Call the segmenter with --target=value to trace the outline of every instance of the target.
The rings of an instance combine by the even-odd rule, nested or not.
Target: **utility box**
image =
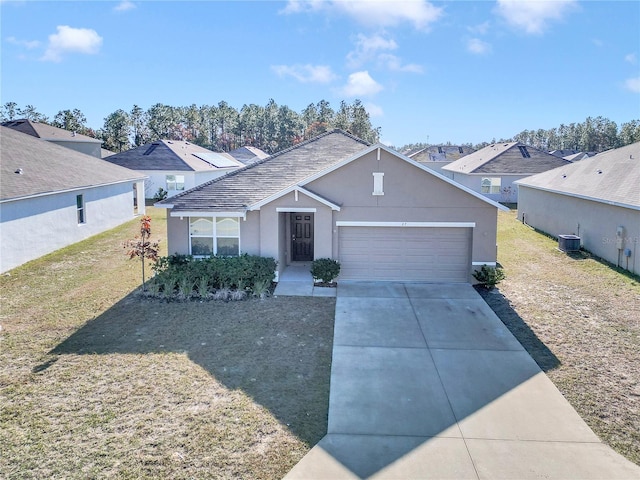
[[[558,235],[558,247],[561,251],[566,252],[572,252],[580,250],[580,245],[581,237],[574,235]]]

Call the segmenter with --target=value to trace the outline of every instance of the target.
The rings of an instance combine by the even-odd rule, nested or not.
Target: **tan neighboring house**
[[[275,154],[258,162],[156,204],[167,209],[168,252],[198,256],[251,254],[275,257],[280,273],[289,265],[321,258],[333,258],[341,263],[340,280],[375,280],[443,282],[470,282],[472,269],[485,264],[496,265],[496,242],[497,210],[506,208],[381,144],[371,145],[341,130],[333,130]]]
[[[465,156],[476,151],[469,146],[456,146],[446,145],[444,146],[430,146],[407,154],[408,157],[422,164],[427,167],[440,173],[452,179],[452,173],[444,170],[443,167]]]
[[[146,184],[145,198],[152,199],[161,188],[167,192],[168,196],[172,196],[235,170],[245,165],[227,153],[217,153],[186,141],[158,140],[132,149],[105,157],[105,161],[142,173],[148,177]]]
[[[141,194],[144,190],[144,176],[136,172],[110,164],[102,160],[8,128],[0,127],[0,272],[4,272],[46,254],[117,226],[144,212],[144,204],[137,211],[134,206],[134,188]]]
[[[4,126],[46,141],[78,151],[97,158],[102,158],[102,140],[73,132],[46,124],[25,119],[10,120],[1,124]]]
[[[640,273],[640,142],[604,152],[590,158],[527,178],[517,182],[519,190],[518,216],[521,221],[556,237],[560,235],[577,235],[585,249],[606,260],[639,275]]]
[[[493,200],[503,202],[518,202],[518,192],[514,182],[531,175],[553,169],[571,162],[518,142],[509,142],[507,143],[496,143],[468,155],[442,168],[443,173],[450,175],[452,179],[460,184]]]

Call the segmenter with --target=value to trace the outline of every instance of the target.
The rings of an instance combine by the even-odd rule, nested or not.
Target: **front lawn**
[[[558,250],[556,241],[519,223],[512,212],[499,214],[498,259],[506,274],[506,278],[494,293],[484,293],[483,296],[586,422],[602,440],[630,460],[640,465],[640,279],[617,270],[584,252],[568,255]]]
[[[166,302],[144,299],[131,293],[140,285],[140,261],[127,259],[121,243],[137,234],[139,222],[133,222],[20,267],[1,277],[0,394],[0,478],[282,478],[326,432],[335,299],[288,297],[228,302]],[[164,212],[151,208],[153,237],[164,237]]]

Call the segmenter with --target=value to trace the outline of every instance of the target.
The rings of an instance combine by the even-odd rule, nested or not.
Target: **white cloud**
[[[376,27],[391,27],[406,22],[412,23],[417,30],[426,29],[442,16],[443,8],[436,7],[426,0],[405,0],[400,2],[388,0],[351,1],[341,0],[289,0],[285,8],[280,12],[286,14],[292,14],[304,12],[315,12],[324,11],[339,14],[345,14],[361,24]]]
[[[497,5],[495,11],[498,15],[502,17],[512,26],[516,28],[522,29],[529,34],[541,34],[548,27],[548,23],[554,21],[562,20],[565,15],[577,6],[577,0],[497,0]]]
[[[348,84],[343,87],[342,92],[345,96],[350,97],[371,96],[381,91],[384,88],[372,78],[367,71],[361,71],[349,75],[347,83]]]
[[[635,53],[629,53],[631,54],[627,54],[624,58],[625,61],[633,65],[637,64],[638,61],[637,56]]]
[[[491,22],[487,21],[483,23],[478,25],[467,27],[467,29],[469,32],[481,35],[485,35],[488,31],[490,27],[490,23]]]
[[[97,54],[104,40],[99,36],[95,30],[82,28],[75,28],[67,26],[57,26],[57,33],[50,35],[47,48],[41,60],[58,62],[62,60],[62,56],[67,53],[72,53]]]
[[[8,43],[14,44],[15,45],[22,46],[28,49],[38,48],[41,44],[42,43],[36,40],[31,41],[23,40],[16,39],[15,37],[11,36],[6,39]]]
[[[369,102],[364,104],[364,106],[367,112],[371,118],[376,118],[383,117],[384,115],[383,108],[378,105]]]
[[[634,78],[630,78],[626,80],[624,85],[626,89],[634,93],[640,93],[640,76]]]
[[[477,38],[473,38],[467,41],[467,50],[472,53],[480,55],[488,53],[491,51],[491,45],[488,43],[481,40]]]
[[[354,69],[358,68],[367,62],[375,59],[379,51],[391,51],[397,49],[398,45],[393,39],[387,38],[379,34],[368,36],[362,34],[358,34],[355,41],[356,49],[348,53],[347,60],[349,67]]]
[[[387,69],[392,71],[414,73],[423,73],[423,66],[416,64],[403,64],[400,58],[392,54],[380,54],[377,60],[379,66]]]
[[[118,5],[114,7],[114,10],[119,12],[128,11],[136,8],[135,4],[129,0],[122,0]]]
[[[290,76],[303,83],[316,83],[325,84],[330,82],[337,78],[337,77],[332,71],[330,66],[305,64],[307,65],[274,65],[270,68],[280,77]]]

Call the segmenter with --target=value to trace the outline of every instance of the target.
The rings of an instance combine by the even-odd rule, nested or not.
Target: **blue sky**
[[[265,105],[270,98],[297,111],[325,98],[336,110],[341,100],[361,99],[369,111],[373,125],[382,127],[381,141],[398,147],[410,143],[478,142],[510,137],[525,129],[549,128],[583,120],[588,116],[604,116],[620,124],[640,117],[640,1],[537,1],[513,0],[428,2],[419,0],[402,2],[380,1],[121,1],[46,2],[1,0],[1,102],[14,101],[21,107],[31,104],[51,118],[60,110],[78,108],[86,115],[89,127],[100,128],[106,116],[119,108],[130,110],[134,103],[146,109],[157,102],[175,106],[215,104],[223,100],[238,109],[249,103]]]

